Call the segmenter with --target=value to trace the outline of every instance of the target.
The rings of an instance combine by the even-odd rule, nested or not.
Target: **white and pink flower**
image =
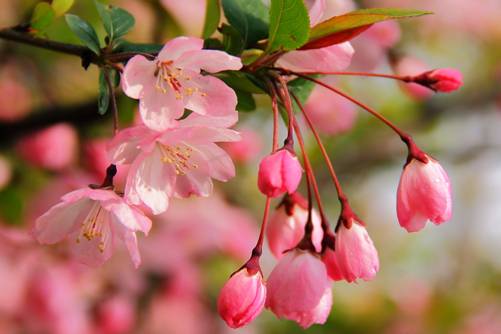
[[[141,261],[137,243],[136,232],[140,231],[147,235],[151,227],[151,221],[139,210],[130,206],[118,195],[113,190],[101,189],[83,188],[67,194],[61,198],[61,202],[50,209],[44,214],[38,218],[32,231],[35,238],[42,244],[54,244],[67,239],[71,250],[77,260],[86,264],[95,266],[102,264],[110,258],[119,241],[124,243],[128,250],[133,263],[137,268]]]
[[[137,55],[130,59],[124,70],[122,78],[122,87],[125,94],[132,98],[140,100],[139,110],[143,121],[148,127],[160,131],[175,125],[177,119],[183,115],[185,108],[201,115],[224,116],[236,114],[237,97],[233,90],[222,81],[210,75],[204,75],[200,72],[216,73],[227,70],[237,70],[241,68],[242,64],[239,58],[231,56],[222,51],[212,50],[203,50],[203,39],[188,37],[178,37],[168,42],[154,60],[150,60],[141,55]]]
[[[117,134],[110,145],[110,155],[113,162],[119,164],[131,164],[125,189],[126,198],[133,204],[143,204],[151,209],[155,215],[166,211],[171,197],[207,196],[211,194],[213,186],[212,179],[227,181],[235,175],[235,167],[229,155],[215,143],[236,141],[240,139],[238,132],[225,128],[217,127],[213,125],[221,121],[191,115],[187,119],[180,121],[178,127],[163,131],[156,131],[144,126],[138,126],[126,129]]]

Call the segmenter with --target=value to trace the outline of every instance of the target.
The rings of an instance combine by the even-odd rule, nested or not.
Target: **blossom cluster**
[[[379,113],[330,84],[333,77],[317,79],[316,75],[347,75],[376,76],[398,80],[403,84],[416,84],[435,92],[452,92],[462,85],[461,73],[453,69],[437,69],[413,75],[386,75],[346,72],[356,51],[349,41],[321,47],[282,52],[262,57],[264,82],[271,100],[274,123],[272,152],[262,159],[259,165],[257,188],[267,197],[259,238],[248,261],[233,274],[222,289],[218,301],[218,311],[229,326],[235,328],[246,325],[258,316],[265,307],[281,318],[292,319],[304,328],[327,321],[332,305],[332,281],[373,280],[380,265],[377,251],[363,221],[352,209],[316,130],[331,133],[348,130],[353,121],[353,107],[346,107],[345,124],[328,124],[331,116],[325,107],[311,102],[305,106],[289,87],[289,81],[299,78],[310,81],[334,96],[335,105],[355,104],[367,111],[392,129],[408,147],[408,154],[397,192],[397,215],[400,225],[411,233],[421,230],[428,220],[438,225],[450,219],[452,210],[451,188],[447,174],[437,161],[418,147],[410,136]],[[107,146],[110,162],[102,184],[89,186],[64,195],[59,203],[38,218],[33,229],[34,237],[42,244],[53,244],[66,240],[75,258],[89,265],[99,265],[110,259],[114,250],[124,244],[136,268],[141,262],[136,232],[149,233],[152,227],[152,217],[167,213],[173,198],[208,197],[213,191],[213,180],[227,181],[236,175],[234,164],[224,145],[239,141],[241,135],[231,128],[238,120],[237,93],[216,75],[225,71],[254,71],[252,66],[244,67],[240,58],[219,50],[204,49],[204,40],[192,37],[177,37],[167,42],[157,55],[137,54],[128,60],[121,74],[121,86],[125,95],[139,101],[140,120],[133,126],[117,132]],[[300,125],[294,111],[296,105],[317,141],[337,192],[341,210],[336,226],[332,230],[323,206],[314,172],[305,149]],[[266,279],[261,271],[260,260],[265,237],[271,251],[279,261]],[[311,26],[319,22],[325,13],[325,1],[308,1]],[[278,143],[278,117],[281,107],[285,113],[288,132],[282,147]],[[118,167],[128,169],[123,192],[113,183]],[[268,215],[272,199],[284,196],[269,221]],[[303,180],[309,195],[304,199],[299,188]],[[302,160],[296,155],[296,139],[300,149]]]

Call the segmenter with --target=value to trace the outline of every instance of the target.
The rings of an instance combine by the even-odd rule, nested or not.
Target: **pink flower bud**
[[[438,69],[426,72],[420,75],[414,79],[414,81],[435,91],[448,93],[456,90],[460,88],[463,84],[463,77],[461,72],[455,69],[449,68],[445,68],[443,69]]]
[[[260,272],[250,273],[247,268],[243,268],[232,276],[225,284],[220,293],[218,300],[218,311],[220,315],[231,328],[239,328],[249,323],[259,315],[263,309],[266,297],[266,287]]]
[[[397,212],[399,223],[403,227],[409,232],[415,232],[420,230],[424,227],[425,223],[429,220],[438,225],[450,219],[452,215],[452,203],[451,188],[448,176],[446,172],[438,162],[426,155],[428,161],[424,163],[416,159],[412,159],[404,168],[400,180],[397,193]]]
[[[279,259],[282,257],[284,252],[293,248],[300,242],[304,235],[304,231],[308,216],[308,212],[306,200],[296,193],[286,198],[283,203],[274,213],[267,226],[266,234],[270,250]],[[321,226],[321,219],[316,211],[312,211],[312,220],[313,226],[312,241],[318,253],[321,251],[321,245],[323,236],[323,232]]]
[[[324,324],[330,312],[332,304],[332,292],[330,283],[325,266],[319,258],[309,252],[296,249],[287,253],[279,262],[271,273],[267,283],[268,294],[266,301],[266,307],[270,309],[278,318],[284,318],[295,321],[305,329],[315,323]]]
[[[302,168],[296,156],[287,149],[282,149],[269,155],[262,160],[259,167],[258,180],[258,186],[261,192],[266,195],[272,197],[277,197],[287,192],[291,194],[295,192],[300,182],[302,174]]]
[[[71,165],[75,161],[78,143],[78,137],[74,128],[68,124],[60,123],[39,131],[20,140],[17,146],[18,153],[26,160],[36,166],[56,171],[64,169]]]
[[[327,272],[332,279],[337,281],[343,279],[348,282],[352,282],[361,279],[368,281],[374,278],[379,269],[379,263],[378,254],[376,249],[364,226],[353,220],[351,226],[349,229],[342,223],[336,235],[335,250],[327,249],[323,256],[323,260],[327,268]]]

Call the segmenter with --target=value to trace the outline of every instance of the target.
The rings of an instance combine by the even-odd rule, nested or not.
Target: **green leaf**
[[[371,8],[358,10],[342,15],[333,17],[316,25],[311,29],[309,42],[300,49],[312,49],[325,47],[352,39],[367,29],[373,24],[387,20],[408,18],[431,14],[431,12],[418,10],[404,9],[378,8]]]
[[[226,52],[233,55],[239,55],[243,51],[244,47],[244,41],[241,34],[233,27],[226,24],[223,24],[219,30],[223,36],[222,42],[225,53]]]
[[[72,6],[74,4],[74,0],[53,0],[51,4],[52,8],[54,11],[56,16],[61,16],[67,12]]]
[[[203,29],[202,36],[205,39],[210,37],[214,33],[217,28],[219,24],[221,11],[219,0],[207,0],[206,7],[205,21]]]
[[[114,51],[118,53],[119,52],[131,52],[148,53],[154,55],[158,53],[163,47],[163,45],[157,44],[132,43],[124,40],[118,40],[114,47]]]
[[[268,36],[268,30],[269,14],[267,9],[262,0],[222,0],[222,5],[224,13],[231,26],[239,32],[243,39],[245,48],[255,46],[259,40],[264,39]]]
[[[250,93],[239,90],[235,90],[237,97],[238,102],[236,108],[239,111],[245,112],[249,112],[255,110],[256,108],[256,103],[252,94]]]
[[[135,19],[130,13],[123,9],[106,5],[97,0],[94,0],[95,5],[99,15],[101,19],[105,29],[111,41],[118,39],[128,33],[135,23]]]
[[[98,113],[101,115],[105,115],[108,110],[110,102],[110,95],[105,75],[105,70],[101,70],[100,72],[99,79],[99,86],[98,107]]]
[[[68,25],[75,35],[90,49],[95,53],[98,54],[100,53],[100,45],[99,40],[97,34],[94,29],[91,25],[81,18],[75,15],[71,14],[66,14],[65,18]]]
[[[55,16],[53,8],[47,3],[43,2],[37,4],[34,10],[30,23],[31,27],[39,31],[43,30],[51,24]]]
[[[309,40],[308,39],[310,28],[310,24],[308,12],[303,0],[271,0],[270,15],[269,38],[267,49],[268,52],[272,52],[278,50],[294,50],[300,47]]]

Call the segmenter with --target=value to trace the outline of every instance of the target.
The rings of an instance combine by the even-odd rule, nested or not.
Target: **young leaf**
[[[102,22],[110,40],[114,40],[118,39],[128,33],[130,29],[134,26],[135,22],[134,17],[130,13],[123,9],[116,7],[112,7],[108,5],[103,4],[98,0],[94,0],[95,5]]]
[[[34,10],[31,20],[30,24],[32,28],[39,31],[43,30],[51,24],[55,16],[54,10],[52,8],[48,3],[43,2],[37,4]]]
[[[100,53],[100,45],[99,40],[97,34],[91,25],[79,17],[75,15],[71,14],[66,14],[65,17],[67,23],[70,28],[84,44],[95,53],[98,54]]]
[[[308,12],[303,0],[271,0],[270,15],[269,38],[267,49],[268,52],[276,51],[280,49],[285,50],[293,50],[298,48],[308,41],[309,32],[310,30],[309,26],[310,24]]]
[[[249,112],[255,110],[256,108],[256,103],[252,94],[239,90],[235,90],[237,97],[238,102],[236,108],[239,111],[245,112]]]
[[[51,4],[52,8],[54,11],[56,16],[61,16],[67,12],[72,6],[74,4],[74,0],[53,0]]]
[[[205,39],[209,38],[214,32],[217,28],[219,24],[221,11],[219,0],[207,0],[206,7],[205,21],[203,29],[202,36]]]
[[[222,42],[225,53],[226,52],[233,55],[239,55],[243,51],[244,47],[244,41],[240,33],[233,27],[226,24],[223,24],[219,30],[223,36]]]
[[[109,107],[110,99],[109,89],[108,88],[104,70],[100,70],[99,81],[99,86],[98,107],[98,113],[101,115],[107,114],[106,113]]]
[[[308,43],[301,48],[302,50],[309,49],[321,48],[347,41],[355,37],[367,29],[373,24],[387,20],[408,18],[431,14],[431,12],[425,11],[405,9],[375,8],[368,8],[354,11],[343,15],[337,16],[322,22],[311,28],[310,37]]]
[[[224,13],[230,25],[240,33],[243,39],[245,48],[254,46],[259,40],[264,39],[268,36],[268,30],[269,14],[267,9],[262,0],[222,0],[222,5]]]

